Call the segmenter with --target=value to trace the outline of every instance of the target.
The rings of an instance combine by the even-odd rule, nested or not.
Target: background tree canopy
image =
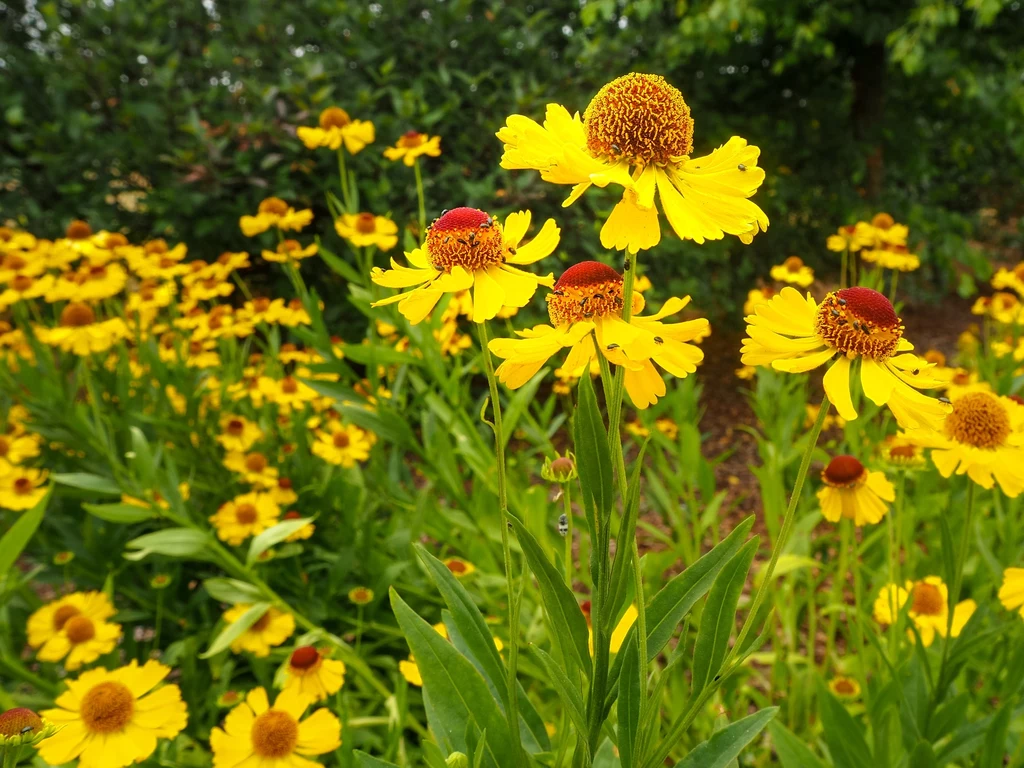
[[[123,0],[0,1],[0,114],[3,119],[0,214],[40,233],[57,233],[75,216],[140,239],[151,235],[186,240],[201,257],[244,247],[236,220],[271,193],[316,209],[320,234],[334,238],[322,191],[337,181],[332,153],[310,153],[295,137],[296,126],[315,123],[319,110],[334,103],[376,124],[378,142],[355,158],[366,210],[393,213],[403,225],[415,219],[415,194],[409,169],[382,160],[382,149],[411,127],[442,135],[444,158],[425,164],[427,198],[437,210],[467,203],[499,212],[526,205],[563,223],[563,247],[577,258],[600,251],[592,206],[612,206],[613,196],[589,195],[568,210],[559,209],[565,191],[540,182],[535,173],[509,173],[499,168],[500,144],[492,134],[515,111],[540,119],[549,100],[582,111],[602,83],[631,70],[661,73],[682,90],[696,119],[695,152],[704,154],[736,134],[759,146],[768,178],[757,199],[773,222],[748,248],[734,240],[697,249],[672,238],[652,265],[675,293],[737,297],[773,262],[795,253],[817,268],[829,265],[824,239],[836,226],[884,209],[911,226],[912,240],[926,244],[916,287],[973,289],[970,271],[986,274],[986,259],[966,245],[984,221],[1012,222],[1024,199],[1019,179],[1024,163],[1024,14],[1017,0],[886,2],[781,0],[666,1],[556,0],[536,4],[439,0],[371,3],[319,0],[303,2]],[[1003,237],[1020,242],[1021,231],[1003,227]]]

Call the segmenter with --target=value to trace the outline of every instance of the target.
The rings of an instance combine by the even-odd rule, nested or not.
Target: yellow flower
[[[257,452],[246,453],[239,451],[234,451],[227,454],[224,459],[224,465],[230,470],[241,475],[244,481],[256,487],[270,489],[276,486],[278,479],[278,470],[270,466],[267,458],[264,454]]]
[[[81,302],[98,301],[113,297],[123,290],[127,282],[128,274],[124,267],[117,263],[98,265],[88,261],[77,271],[61,277],[55,282],[45,298],[48,302],[68,301]]]
[[[14,465],[20,464],[27,459],[37,456],[40,450],[39,446],[41,438],[37,435],[28,433],[16,434],[0,434],[0,467],[5,462]]]
[[[552,325],[538,325],[527,331],[517,332],[521,339],[495,339],[488,344],[491,353],[504,360],[497,370],[498,378],[512,390],[521,387],[535,375],[551,356],[566,348],[571,349],[562,368],[571,371],[581,370],[597,357],[593,339],[595,333],[600,353],[612,363],[626,368],[625,387],[634,405],[642,410],[655,402],[667,389],[654,363],[680,378],[694,372],[704,356],[701,350],[688,342],[702,335],[709,326],[705,318],[667,325],[660,320],[680,312],[690,299],[670,298],[656,315],[642,316],[636,314],[645,306],[642,295],[635,292],[632,298],[634,314],[627,324],[623,319],[623,279],[615,270],[599,262],[591,261],[577,264],[565,271],[547,297],[548,310]]]
[[[526,307],[539,284],[552,285],[554,276],[539,277],[512,266],[531,264],[549,255],[558,244],[560,231],[552,219],[547,220],[535,238],[525,245],[520,245],[530,225],[531,215],[528,211],[509,214],[503,226],[485,212],[477,209],[461,207],[443,213],[428,229],[424,246],[405,254],[412,267],[403,267],[393,260],[391,270],[374,269],[371,276],[375,283],[391,288],[418,287],[374,303],[374,307],[399,302],[399,310],[413,325],[426,318],[444,293],[457,293],[473,287],[473,322],[481,322],[494,318],[503,306]]]
[[[984,488],[991,489],[996,481],[1007,496],[1016,497],[1024,490],[1024,407],[1011,398],[998,396],[984,391],[969,391],[952,397],[952,411],[939,428],[911,430],[906,433],[906,438],[914,444],[931,449],[931,459],[943,477],[966,474],[971,480]]]
[[[869,233],[876,247],[880,245],[896,245],[905,246],[908,235],[908,226],[896,223],[890,214],[882,212],[875,215],[869,225],[862,223],[858,224],[865,233]]]
[[[353,467],[358,462],[364,462],[368,459],[372,444],[363,430],[351,424],[343,424],[338,421],[332,421],[316,433],[316,439],[310,448],[313,454],[323,459],[329,463],[347,468]]]
[[[751,289],[748,293],[743,309],[744,315],[754,314],[757,307],[761,304],[767,303],[777,293],[775,289],[769,286],[765,286],[767,287]]]
[[[399,662],[399,671],[409,684],[422,688],[423,682],[422,677],[418,665],[412,655],[408,659]],[[448,640],[448,634],[446,626],[442,623],[433,624],[433,629],[444,638]],[[496,645],[498,645],[497,639],[495,639]]]
[[[643,293],[651,289],[653,285],[650,279],[645,275],[642,275],[635,277],[634,282],[633,289],[638,292]]]
[[[374,246],[383,251],[389,250],[397,244],[398,240],[397,234],[398,228],[394,222],[386,217],[364,212],[357,214],[342,214],[335,222],[335,229],[338,235],[351,243],[354,247],[361,247]]]
[[[288,411],[295,409],[302,410],[307,404],[317,399],[320,395],[309,386],[296,378],[291,376],[287,376],[279,381],[266,377],[260,377],[258,385],[267,402],[275,403]]]
[[[262,439],[263,433],[257,424],[241,416],[229,413],[223,413],[220,418],[219,424],[221,432],[216,439],[228,452],[245,452],[255,443]]]
[[[315,531],[315,525],[312,523],[308,523],[297,530],[286,538],[286,542],[294,542],[304,540],[311,538]],[[293,520],[302,518],[302,514],[295,510],[291,510],[283,516],[282,520]]]
[[[372,590],[366,587],[358,586],[349,591],[348,596],[349,600],[355,604],[360,606],[368,604],[373,600],[374,594]]]
[[[39,608],[29,617],[26,630],[28,646],[39,649],[39,658],[44,661],[57,661],[72,653],[66,666],[71,670],[76,669],[83,663],[87,663],[112,650],[120,633],[120,627],[105,621],[116,612],[105,593],[95,591],[90,592],[76,592],[57,599]],[[85,638],[91,628],[94,637]]]
[[[307,149],[327,148],[333,150],[339,149],[343,144],[349,153],[355,155],[375,140],[375,131],[373,123],[368,121],[352,120],[345,110],[334,106],[324,109],[320,114],[318,127],[301,126],[297,130],[297,136],[303,142]]]
[[[40,713],[59,728],[58,732],[38,745],[39,755],[49,765],[62,765],[78,758],[78,768],[120,768],[147,760],[155,751],[159,739],[174,739],[187,725],[188,713],[177,685],[170,684],[157,687],[171,671],[169,667],[152,660],[141,666],[135,660],[115,670],[95,669],[82,673],[76,680],[67,681],[68,689],[55,700],[56,707]]]
[[[279,477],[276,485],[268,492],[272,499],[280,506],[285,506],[294,503],[298,498],[298,494],[294,491],[292,482],[289,478]]]
[[[999,291],[990,296],[978,298],[972,306],[971,313],[979,315],[985,315],[1002,324],[1012,324],[1018,322],[1024,312],[1024,308],[1017,296],[1009,292]]]
[[[890,436],[879,446],[879,451],[883,459],[895,468],[906,469],[918,468],[925,465],[924,449],[920,446],[904,437]]]
[[[859,683],[855,679],[844,676],[838,676],[829,681],[828,685],[833,694],[840,698],[847,699],[853,699],[859,697],[861,690]]]
[[[798,256],[790,256],[782,264],[771,267],[770,275],[773,280],[806,287],[812,285],[814,281],[814,272]]]
[[[864,246],[869,245],[873,242],[872,238],[867,236],[865,230],[857,225],[846,225],[839,228],[837,233],[828,237],[826,244],[827,249],[834,252],[841,252],[847,250],[854,252],[861,250]]]
[[[768,226],[768,217],[750,199],[766,176],[757,163],[760,150],[736,135],[709,155],[691,159],[694,122],[681,93],[658,75],[630,73],[605,85],[592,100],[581,118],[557,104],[548,104],[544,127],[527,117],[513,114],[496,136],[505,144],[502,168],[538,170],[547,182],[575,185],[563,206],[572,204],[592,185],[618,184],[625,188],[624,196],[603,225],[600,238],[603,247],[634,252],[656,246],[661,238],[655,198],[657,193],[667,219],[679,237],[700,243],[733,234],[746,243]]]
[[[887,245],[883,248],[875,249],[866,249],[861,252],[862,259],[866,262],[876,264],[881,268],[895,270],[903,272],[914,271],[920,267],[920,258],[916,255],[910,253],[906,246],[898,245]]]
[[[939,425],[950,409],[948,405],[918,392],[916,388],[936,387],[939,383],[927,370],[931,366],[909,352],[913,347],[903,336],[903,325],[887,298],[876,291],[858,286],[830,292],[819,306],[809,294],[804,299],[797,290],[787,286],[769,302],[758,306],[754,314],[747,316],[747,337],[743,340],[741,362],[747,365],[770,365],[777,370],[793,373],[805,372],[820,366],[839,355],[824,377],[824,388],[840,416],[850,422],[859,416],[853,405],[850,384],[854,361],[859,361],[861,383],[865,396],[878,406],[887,405],[900,425],[906,428]]]
[[[312,221],[313,213],[309,208],[297,211],[280,198],[271,197],[265,199],[259,204],[257,216],[241,216],[240,221],[240,228],[247,237],[252,237],[262,233],[275,226],[282,231],[300,231]]]
[[[221,505],[215,514],[209,517],[210,522],[216,527],[218,538],[234,546],[240,545],[246,538],[256,535],[276,524],[280,515],[280,508],[267,493],[249,493],[238,496],[234,499]]]
[[[16,760],[19,756],[19,748],[23,746],[36,745],[53,735],[57,730],[56,726],[48,720],[41,718],[33,711],[27,708],[17,707],[5,711],[0,714],[0,755],[7,755],[9,750]]]
[[[1003,606],[1009,610],[1018,610],[1022,618],[1024,618],[1024,568],[1010,567],[1004,570],[1003,581],[998,593],[998,597]]]
[[[261,254],[264,260],[277,263],[284,263],[297,262],[317,254],[318,252],[318,246],[315,242],[304,248],[297,240],[291,239],[285,239],[280,242],[275,251],[263,250]]]
[[[292,615],[270,606],[265,613],[250,627],[231,643],[231,650],[235,653],[249,652],[258,657],[268,657],[271,648],[282,644],[294,633],[295,623]],[[226,624],[230,625],[244,615],[253,606],[246,604],[237,604],[225,612],[223,618]]]
[[[18,274],[9,281],[6,288],[0,294],[0,310],[5,309],[18,302],[41,297],[49,293],[53,286],[55,278],[51,275],[47,274],[37,277],[24,274]]]
[[[58,326],[51,328],[38,328],[35,333],[41,342],[75,355],[84,356],[105,351],[121,340],[129,337],[130,331],[123,319],[116,317],[106,320],[98,320],[94,311],[87,303],[71,302],[65,306],[61,313]]]
[[[990,283],[994,289],[1001,290],[1012,289],[1020,295],[1024,296],[1024,261],[1017,264],[1013,269],[1008,269],[1000,267],[992,278]]]
[[[929,647],[934,641],[935,636],[946,637],[948,620],[948,590],[942,579],[936,576],[929,576],[916,582],[906,581],[904,588],[891,583],[882,588],[874,604],[874,617],[880,624],[891,625],[907,602],[911,603],[908,615],[915,626],[925,647]],[[951,636],[957,638],[976,609],[976,603],[969,599],[960,602],[954,609]],[[912,633],[908,631],[908,636],[913,637]]]
[[[411,130],[401,136],[393,147],[388,147],[383,153],[386,158],[392,161],[402,160],[406,166],[413,166],[417,158],[423,155],[434,157],[441,155],[440,142],[440,136],[431,137],[427,134]]]
[[[16,511],[21,511],[30,509],[40,502],[47,492],[47,488],[44,484],[47,474],[46,470],[26,468],[10,465],[4,461],[0,461],[0,508]]]
[[[340,690],[343,685],[346,669],[343,661],[328,659],[311,646],[302,646],[294,650],[284,668],[284,679],[283,692],[292,692],[310,702],[322,701]]]
[[[895,501],[895,489],[882,472],[869,472],[854,456],[842,455],[833,458],[820,475],[824,485],[817,493],[824,519],[837,524],[843,517],[852,520],[857,527],[880,522],[888,510],[887,502]]]
[[[462,578],[470,575],[475,572],[476,568],[472,563],[457,557],[450,557],[442,561],[449,571],[458,578]]]

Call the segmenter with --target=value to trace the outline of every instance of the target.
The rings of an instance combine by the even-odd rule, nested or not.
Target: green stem
[[[572,556],[573,534],[574,529],[570,495],[571,483],[565,483],[562,487],[563,505],[564,514],[566,518],[568,526],[565,537],[564,558],[566,584],[572,591],[573,579],[573,560]]]
[[[4,671],[6,676],[20,679],[52,698],[56,698],[59,686],[38,676],[26,669],[13,655],[5,658],[0,655],[0,670]]]
[[[894,269],[892,273],[890,284],[890,290],[889,297],[890,303],[895,304],[895,299],[898,281],[899,271]]]
[[[840,282],[840,288],[845,288],[847,283],[847,268],[849,256],[849,249],[847,248],[843,251],[841,259]]]
[[[837,632],[839,612],[837,608],[843,601],[843,590],[849,565],[848,558],[850,535],[850,527],[845,525],[845,521],[841,519],[838,524],[839,531],[838,556],[838,568],[833,577],[828,635],[824,663],[828,665],[834,661],[836,636]]]
[[[899,571],[899,548],[900,544],[897,529],[901,523],[903,516],[903,504],[906,482],[906,470],[900,470],[898,487],[895,506],[887,516],[887,522],[889,545],[889,575],[888,580],[890,584],[898,586],[900,582]],[[889,651],[890,657],[894,657],[898,640],[896,622],[892,621],[889,627]],[[889,602],[890,616],[895,617],[898,612],[895,589],[889,589]]]
[[[511,549],[510,545],[505,458],[505,445],[499,394],[493,363],[488,347],[489,339],[485,322],[477,324],[492,406],[498,481],[498,495],[502,546],[509,607],[509,656],[507,684],[507,710],[509,733],[514,745],[513,764],[522,765],[523,761],[519,724],[517,685],[519,600],[513,584]]]
[[[342,198],[347,213],[353,213],[350,199],[350,195],[348,183],[348,177],[346,169],[345,156],[345,151],[343,147],[339,147],[337,151],[339,176],[341,184]]]
[[[414,162],[414,169],[417,193],[418,201],[418,217],[419,227],[418,236],[420,240],[424,239],[426,226],[425,199],[421,170],[418,158]]]

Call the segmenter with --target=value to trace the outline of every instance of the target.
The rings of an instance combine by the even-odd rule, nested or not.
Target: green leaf
[[[634,761],[638,759],[637,748],[643,692],[640,685],[640,653],[634,634],[630,638],[620,653],[624,659],[618,685],[618,745],[620,761],[623,768],[633,768]]]
[[[25,548],[40,525],[44,515],[52,490],[47,490],[41,500],[32,508],[19,514],[15,521],[0,540],[0,578],[5,577]]]
[[[54,483],[89,491],[106,494],[120,496],[122,492],[119,486],[113,480],[98,475],[86,473],[58,473],[51,476]]]
[[[863,731],[844,706],[824,685],[819,683],[819,712],[824,732],[824,738],[829,750],[835,768],[876,768],[873,756],[865,740]]]
[[[204,581],[203,585],[212,598],[220,602],[232,604],[245,603],[249,604],[259,602],[263,599],[263,595],[258,588],[246,582],[228,578],[211,578]]]
[[[1012,712],[1015,701],[1011,699],[1003,704],[993,719],[991,724],[985,734],[984,745],[978,764],[978,768],[1002,768],[1005,758],[1008,754],[1007,745],[1007,736]]]
[[[353,752],[355,759],[356,768],[399,768],[395,764],[373,757],[359,750]]]
[[[610,514],[613,504],[613,471],[607,433],[598,407],[595,393],[589,376],[583,376],[579,385],[579,401],[576,409],[574,438],[580,483],[584,493],[590,495],[601,519],[606,519]]]
[[[260,555],[268,549],[281,542],[313,521],[313,518],[302,518],[285,520],[263,531],[252,539],[246,560],[246,565],[250,566],[256,562]]]
[[[565,663],[574,671],[578,670],[588,677],[591,673],[590,642],[586,620],[573,593],[564,583],[562,574],[555,568],[533,536],[514,515],[508,515],[530,568],[537,580],[543,605],[551,623],[549,633],[554,644],[559,649]]]
[[[588,729],[584,713],[585,707],[582,696],[577,685],[570,681],[561,665],[547,653],[538,647],[531,645],[529,650],[539,658],[548,674],[549,681],[554,687],[561,700],[566,713],[579,734],[587,733]],[[580,748],[588,748],[585,739],[577,743]]]
[[[616,555],[613,565],[610,583],[617,586],[610,602],[613,610],[617,609],[625,598],[626,589],[631,580],[623,577],[632,560],[634,542],[640,495],[641,477],[646,449],[649,443],[649,439],[643,442],[635,460],[633,471],[628,481],[628,491],[626,495],[625,514],[619,528],[619,534],[616,539]],[[638,605],[643,599],[642,593],[637,599]]]
[[[221,632],[207,650],[198,656],[202,659],[206,659],[216,655],[229,647],[233,641],[239,637],[262,617],[270,607],[270,603],[260,602],[253,605],[236,620],[226,627]]]
[[[745,544],[722,569],[716,578],[708,595],[694,647],[691,701],[697,698],[719,673],[728,648],[728,643],[734,627],[738,601],[759,541],[758,537],[754,537]]]
[[[143,559],[150,554],[158,554],[173,557],[185,558],[194,557],[203,553],[210,541],[209,534],[190,528],[171,528],[141,536],[126,543],[126,547],[137,551],[123,553],[126,559],[137,561]]]
[[[778,707],[771,707],[759,711],[754,714],[741,719],[716,732],[711,738],[694,748],[675,768],[727,768],[739,755],[746,746],[756,737],[775,716],[778,711]]]
[[[828,768],[825,762],[813,753],[803,740],[787,728],[779,720],[774,720],[769,723],[768,728],[774,745],[775,751],[783,768]]]
[[[137,426],[131,426],[130,430],[133,454],[130,465],[135,472],[143,487],[154,487],[155,462],[150,448],[144,433]]]
[[[331,270],[342,277],[349,282],[359,284],[363,279],[359,272],[341,258],[320,244],[318,254]]]
[[[405,418],[391,410],[383,403],[374,411],[353,403],[359,402],[362,398],[351,390],[337,383],[312,379],[302,379],[303,382],[321,394],[335,400],[334,408],[347,419],[361,428],[372,432],[377,436],[389,442],[419,450],[415,436]]]
[[[98,518],[110,522],[122,524],[129,524],[141,522],[156,517],[156,511],[152,507],[121,503],[103,504],[102,505],[85,503],[81,506],[88,512]]]
[[[433,725],[443,731],[435,735],[439,743],[449,743],[454,750],[468,752],[466,732],[469,727],[476,736],[487,730],[487,746],[483,764],[489,768],[501,768],[513,749],[505,718],[499,709],[483,678],[474,666],[405,603],[395,590],[391,588],[390,595],[393,610],[421,673],[424,691],[429,698],[433,712]]]

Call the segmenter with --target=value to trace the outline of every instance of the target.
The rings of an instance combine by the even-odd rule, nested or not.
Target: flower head
[[[1024,568],[1011,567],[1004,570],[1003,580],[998,593],[998,597],[1003,606],[1009,610],[1017,610],[1024,619]]]
[[[453,575],[460,579],[470,575],[476,571],[476,567],[471,563],[459,557],[449,557],[444,560],[443,563]]]
[[[263,433],[257,424],[239,415],[228,413],[223,413],[220,418],[219,424],[221,432],[216,439],[228,451],[244,452],[263,437]]]
[[[103,320],[98,319],[95,311],[88,303],[74,301],[65,305],[59,317],[58,326],[51,328],[38,328],[35,333],[43,343],[74,355],[83,356],[105,351],[121,340],[129,337],[130,331],[124,320],[119,317]]]
[[[311,448],[312,453],[332,464],[348,468],[355,466],[357,462],[363,462],[368,459],[372,444],[366,432],[355,425],[332,421],[316,433],[316,439]]]
[[[937,576],[930,576],[918,581],[907,581],[903,587],[893,584],[884,586],[875,601],[873,611],[875,619],[881,624],[891,625],[909,601],[908,614],[922,640],[922,644],[927,647],[933,643],[935,636],[946,637],[949,620],[948,607],[949,599],[948,590],[942,579]],[[957,638],[976,609],[976,603],[972,600],[963,600],[954,608],[951,637]],[[913,637],[913,633],[908,631],[908,636]]]
[[[398,139],[393,147],[386,148],[383,153],[386,158],[392,161],[401,160],[407,166],[413,166],[419,156],[437,157],[441,155],[440,142],[440,136],[431,137],[427,134],[418,132],[413,129],[404,134]]]
[[[356,586],[348,592],[348,597],[351,602],[360,606],[368,604],[374,599],[374,591],[364,586]]]
[[[44,484],[47,476],[46,470],[35,469],[10,465],[6,461],[0,460],[0,508],[17,511],[21,511],[33,508],[40,502],[47,493],[48,487]]]
[[[280,509],[268,493],[248,493],[239,496],[221,506],[209,519],[214,525],[219,539],[235,546],[240,545],[246,539],[260,533],[276,524],[280,515]]]
[[[807,287],[814,283],[814,271],[797,256],[791,256],[781,264],[772,267],[770,273],[772,280]]]
[[[253,765],[262,768],[308,768],[317,764],[307,758],[327,753],[340,747],[340,723],[336,716],[324,708],[319,709],[303,720],[303,715],[310,702],[308,698],[290,690],[281,691],[271,707],[264,687],[250,690],[245,700],[229,712],[222,727],[215,727],[210,734],[214,768],[248,768]]]
[[[831,692],[838,697],[842,699],[854,699],[860,696],[861,689],[859,684],[855,679],[844,676],[837,676],[829,681],[828,685]]]
[[[374,269],[371,277],[375,283],[392,288],[418,287],[377,302],[374,307],[399,302],[399,311],[414,324],[427,317],[444,293],[457,293],[473,287],[473,322],[481,322],[494,318],[504,306],[523,307],[529,302],[539,284],[552,285],[554,276],[539,277],[515,267],[533,263],[549,255],[558,244],[560,231],[552,219],[547,220],[535,238],[525,245],[521,243],[530,225],[531,215],[528,211],[510,214],[503,225],[483,211],[464,206],[445,212],[429,226],[423,246],[405,254],[412,267],[403,267],[393,260],[391,270]]]
[[[909,352],[913,347],[903,336],[903,325],[887,298],[876,291],[861,287],[847,288],[829,293],[820,305],[809,295],[803,298],[797,290],[787,286],[768,302],[757,306],[754,313],[746,317],[748,337],[743,340],[741,362],[750,365],[770,365],[777,370],[794,373],[809,371],[839,356],[824,376],[825,391],[841,416],[850,422],[859,416],[853,405],[850,384],[854,361],[859,363],[861,382],[865,396],[877,405],[887,405],[901,426],[912,428],[926,425],[939,426],[950,409],[947,404],[918,392],[917,388],[935,387],[941,383],[927,372],[931,366]]]
[[[4,754],[6,748],[15,748],[28,745],[35,745],[53,735],[57,730],[54,724],[42,718],[29,708],[18,707],[7,710],[0,715],[0,755]]]
[[[375,130],[372,122],[352,119],[344,109],[332,105],[321,112],[317,127],[300,126],[295,133],[308,149],[326,148],[337,151],[344,143],[345,150],[354,155],[375,141]]]
[[[68,690],[55,699],[56,708],[42,711],[42,716],[55,724],[60,730],[38,745],[40,758],[52,765],[62,765],[78,758],[78,768],[120,768],[147,760],[155,751],[159,739],[172,739],[186,727],[187,709],[177,685],[160,685],[172,669],[153,660],[141,666],[134,660],[127,665],[114,670],[92,669],[67,682]]]
[[[259,488],[272,489],[278,484],[278,470],[270,465],[269,459],[261,452],[250,452],[232,451],[225,456],[224,461],[225,467],[241,476],[244,481]]]
[[[274,196],[263,200],[259,205],[256,216],[245,215],[240,218],[240,227],[244,235],[251,237],[258,235],[274,227],[282,231],[300,231],[312,222],[313,214],[311,209],[296,210],[281,199]]]
[[[920,259],[917,255],[910,253],[905,245],[887,245],[874,249],[866,249],[861,251],[861,258],[866,262],[875,264],[881,268],[895,270],[903,272],[914,271],[920,267]]]
[[[314,243],[304,247],[299,241],[292,239],[280,240],[275,251],[265,250],[261,251],[264,260],[277,263],[295,263],[315,255],[320,251],[318,245]]]
[[[295,621],[292,615],[270,606],[253,624],[231,643],[231,652],[238,653],[247,651],[258,657],[268,657],[271,647],[281,645],[294,633]],[[252,606],[246,604],[237,604],[224,613],[224,621],[229,625],[242,617]]]
[[[830,251],[837,252],[848,250],[855,253],[865,246],[872,244],[873,240],[862,227],[855,225],[844,225],[839,228],[836,234],[830,235],[827,239],[826,246]]]
[[[851,519],[857,527],[879,522],[887,511],[887,502],[895,501],[895,489],[882,472],[869,472],[854,456],[842,455],[833,458],[820,475],[824,486],[817,492],[823,515],[827,521],[838,523],[842,518]]]
[[[764,170],[757,167],[759,150],[736,136],[707,156],[690,158],[695,123],[681,92],[658,75],[630,73],[602,86],[581,117],[556,104],[549,104],[543,127],[528,117],[513,114],[496,136],[506,145],[501,164],[506,169],[536,169],[547,182],[575,185],[564,205],[570,205],[593,185],[604,187],[613,183],[625,187],[624,195],[600,230],[603,247],[634,252],[656,246],[661,237],[655,198],[657,194],[669,223],[680,237],[702,243],[732,234],[747,243],[768,225],[767,215],[749,199],[764,180]]]
[[[313,646],[300,646],[293,651],[283,669],[284,679],[283,692],[291,691],[311,702],[322,701],[341,689],[344,682],[346,667],[342,661],[331,659],[325,656]]]
[[[338,235],[351,243],[354,247],[362,247],[373,246],[382,251],[388,251],[398,243],[398,226],[389,218],[382,216],[376,216],[371,213],[364,212],[357,214],[344,213],[335,222],[335,229]]]

